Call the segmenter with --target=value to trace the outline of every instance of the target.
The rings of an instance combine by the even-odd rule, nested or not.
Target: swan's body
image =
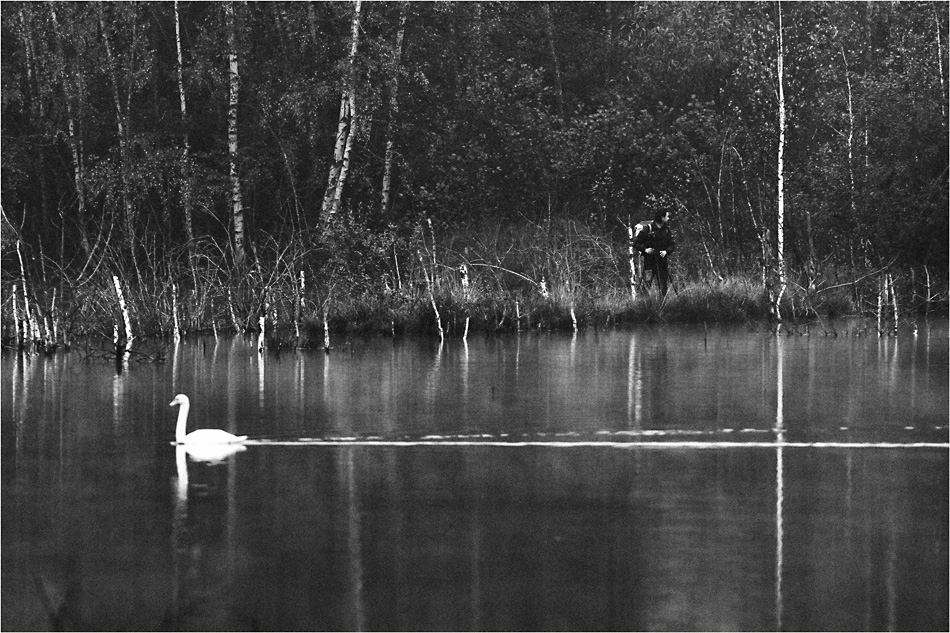
[[[168,406],[179,406],[179,410],[176,429],[176,443],[190,445],[194,444],[207,445],[234,444],[244,442],[248,436],[236,436],[228,432],[218,429],[199,429],[186,434],[187,419],[190,408],[190,400],[185,394],[178,394]]]
[[[241,442],[233,442],[229,443],[195,443],[179,444],[176,448],[193,461],[206,463],[212,465],[222,463],[230,456],[247,450],[245,445]]]

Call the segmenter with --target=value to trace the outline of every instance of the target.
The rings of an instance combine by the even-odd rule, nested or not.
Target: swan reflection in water
[[[172,532],[174,568],[172,604],[166,612],[162,626],[168,630],[257,630],[256,619],[244,614],[232,598],[236,562],[232,544],[232,523],[236,461],[227,459],[247,449],[242,444],[177,444],[176,449],[176,472]],[[220,474],[222,465],[227,468],[226,485],[222,487]],[[189,465],[193,474],[199,482],[190,482]]]

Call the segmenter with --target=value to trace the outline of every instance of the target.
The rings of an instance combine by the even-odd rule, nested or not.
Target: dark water
[[[650,328],[572,336],[539,334],[460,341],[342,340],[329,358],[318,352],[257,355],[253,342],[237,339],[184,341],[162,364],[135,362],[118,376],[113,365],[75,352],[50,358],[2,356],[2,629],[134,630],[948,630],[948,339],[945,321],[922,327],[917,337],[782,337],[741,329]],[[192,396],[191,429],[208,425],[252,436],[246,449],[211,465],[171,445],[176,413],[166,405],[178,391]]]

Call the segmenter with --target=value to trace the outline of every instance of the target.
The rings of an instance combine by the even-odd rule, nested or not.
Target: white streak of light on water
[[[950,449],[950,443],[916,442],[770,442],[637,441],[621,442],[599,441],[549,441],[527,440],[523,441],[483,440],[448,440],[406,440],[362,439],[353,438],[317,439],[304,438],[297,440],[248,440],[244,444],[248,446],[351,446],[384,447],[434,446],[457,447],[493,447],[608,448],[692,449],[722,449],[755,448],[775,449],[783,448],[878,449]]]

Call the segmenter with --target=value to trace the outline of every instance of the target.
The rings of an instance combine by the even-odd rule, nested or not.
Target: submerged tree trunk
[[[321,215],[325,222],[331,221],[340,208],[343,187],[347,176],[351,151],[356,128],[357,113],[356,104],[356,55],[358,46],[361,0],[356,0],[351,25],[351,43],[348,61],[348,76],[341,98],[340,114],[334,152],[334,159],[329,172],[328,183],[323,202]]]
[[[784,158],[786,123],[785,101],[784,94],[784,61],[781,5],[778,5],[778,44],[777,67],[778,88],[779,136],[777,158],[777,171],[778,175],[777,198],[777,262],[778,286],[773,301],[773,311],[776,318],[781,322],[781,302],[785,293],[787,284],[784,248],[785,219],[784,198]]]
[[[182,186],[182,201],[185,230],[191,268],[194,275],[195,259],[195,242],[193,228],[193,208],[194,174],[191,167],[190,148],[190,143],[183,77],[183,61],[178,0],[174,1],[177,60],[177,75],[183,131],[183,144],[181,156]]]
[[[386,215],[390,208],[390,192],[393,169],[394,147],[394,130],[398,115],[398,100],[399,74],[407,14],[407,4],[403,1],[401,9],[400,21],[396,39],[396,43],[391,71],[390,100],[390,109],[386,135],[386,149],[384,161],[384,170],[382,183],[381,206],[381,214]]]
[[[242,267],[245,261],[245,238],[244,215],[240,180],[238,172],[238,104],[240,78],[239,74],[237,48],[237,28],[233,3],[229,0],[224,4],[228,33],[229,87],[228,127],[229,169],[231,185],[232,230],[234,246],[234,263],[236,267]]]

